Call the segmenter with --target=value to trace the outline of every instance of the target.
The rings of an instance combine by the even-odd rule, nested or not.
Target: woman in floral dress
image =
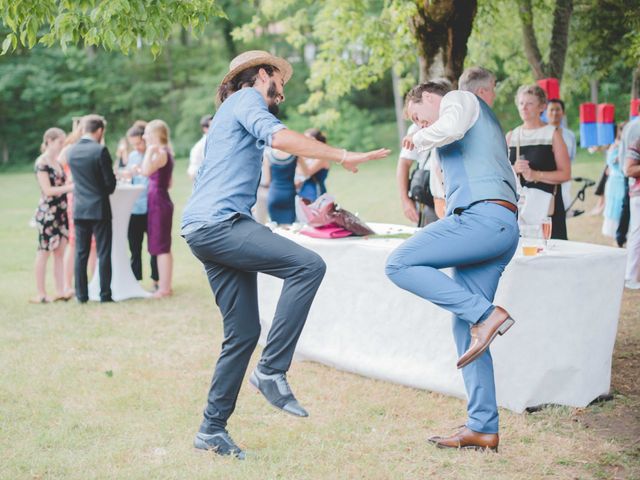
[[[46,303],[50,301],[46,293],[46,267],[49,256],[52,252],[54,259],[54,281],[57,294],[53,300],[68,300],[64,291],[63,266],[64,254],[68,239],[67,201],[66,194],[72,191],[73,185],[66,182],[66,176],[62,167],[58,161],[58,157],[63,146],[65,135],[64,131],[58,128],[50,128],[45,132],[41,148],[42,154],[36,161],[35,166],[36,176],[41,192],[41,197],[35,216],[35,221],[39,232],[35,269],[37,296],[30,301],[34,303]]]

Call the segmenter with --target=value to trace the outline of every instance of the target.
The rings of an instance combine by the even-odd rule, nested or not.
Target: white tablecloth
[[[505,337],[498,337],[491,347],[495,369],[498,404],[519,413],[527,407],[550,403],[581,407],[609,391],[612,355],[616,334],[624,281],[625,250],[566,241],[551,241],[548,253],[532,257],[524,257],[519,249],[502,277],[495,303],[504,306],[517,321]],[[327,264],[327,273],[314,302],[296,351],[301,357],[363,375],[465,398],[465,393],[461,375],[455,366],[457,358],[451,331],[450,313],[397,287],[384,275],[384,265],[389,253],[403,241],[397,238],[320,240],[288,232],[277,232],[320,254]],[[282,284],[281,280],[259,274],[259,294],[263,336],[268,331]],[[377,232],[388,231],[388,225],[373,225]]]
[[[119,301],[134,298],[146,298],[152,295],[143,289],[133,274],[130,263],[130,253],[128,243],[128,227],[132,209],[135,202],[144,189],[144,185],[118,184],[114,192],[110,197],[110,201],[112,213],[112,251],[111,255],[112,267],[112,278],[111,285],[113,301]],[[96,301],[100,300],[99,266],[97,265],[93,278],[89,285],[89,299]]]

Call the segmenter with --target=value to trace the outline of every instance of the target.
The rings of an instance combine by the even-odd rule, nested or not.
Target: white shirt
[[[446,94],[441,101],[438,120],[428,127],[418,130],[413,136],[413,141],[416,148],[414,152],[421,151],[449,144],[462,138],[475,123],[479,117],[480,107],[477,97],[471,92],[456,90]],[[437,151],[433,150],[430,160],[430,166],[432,174],[430,178],[430,187],[432,195],[437,198],[445,198],[443,175]]]
[[[399,157],[418,162],[419,168],[429,169],[429,151],[424,151],[420,152],[415,148],[411,150],[403,147],[400,153]],[[421,129],[417,124],[413,123],[409,127],[406,134],[411,135]]]
[[[191,178],[194,178],[199,168],[203,162],[204,158],[205,150],[206,134],[204,134],[198,142],[194,145],[190,151],[190,158],[188,167],[187,172]]]
[[[567,147],[568,152],[570,160],[570,162],[573,162],[576,155],[576,141],[575,134],[568,128],[563,126],[561,129],[563,138]]]
[[[459,90],[455,90],[446,94],[442,99],[440,106],[438,120],[428,127],[418,130],[413,136],[413,142],[418,151],[423,151],[431,148],[444,146],[461,139],[466,133],[475,123],[479,117],[480,111],[480,106],[477,98],[473,93]]]

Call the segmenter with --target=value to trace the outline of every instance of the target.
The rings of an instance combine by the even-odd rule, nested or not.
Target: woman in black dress
[[[509,157],[522,186],[530,188],[539,189],[554,195],[554,211],[551,216],[552,226],[551,238],[567,240],[567,232],[565,206],[562,199],[561,188],[562,183],[571,179],[571,166],[567,148],[560,130],[553,126],[545,124],[540,117],[541,113],[545,110],[547,101],[546,95],[543,89],[537,85],[524,85],[519,88],[515,98],[518,111],[524,123],[507,134],[507,142],[509,146]],[[519,146],[520,158],[515,158]]]
[[[64,253],[68,240],[67,193],[72,191],[74,185],[66,182],[66,176],[58,158],[65,139],[65,132],[58,128],[50,128],[45,132],[41,149],[42,153],[35,163],[36,176],[41,192],[41,197],[35,216],[35,222],[39,232],[35,269],[37,296],[30,301],[34,303],[46,303],[50,301],[45,289],[46,268],[49,255],[52,252],[54,259],[54,278],[57,295],[53,300],[68,300],[64,291],[63,267]]]

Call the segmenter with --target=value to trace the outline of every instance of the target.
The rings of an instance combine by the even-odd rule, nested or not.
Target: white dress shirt
[[[418,130],[413,136],[413,142],[418,151],[423,151],[432,148],[447,145],[462,138],[466,133],[475,123],[479,117],[480,111],[480,107],[478,99],[473,93],[459,90],[455,90],[446,94],[442,99],[440,106],[438,120],[428,127]]]
[[[201,138],[192,148],[190,152],[190,159],[188,168],[187,172],[190,177],[194,178],[198,170],[204,159],[205,150],[206,134],[204,134]]]

